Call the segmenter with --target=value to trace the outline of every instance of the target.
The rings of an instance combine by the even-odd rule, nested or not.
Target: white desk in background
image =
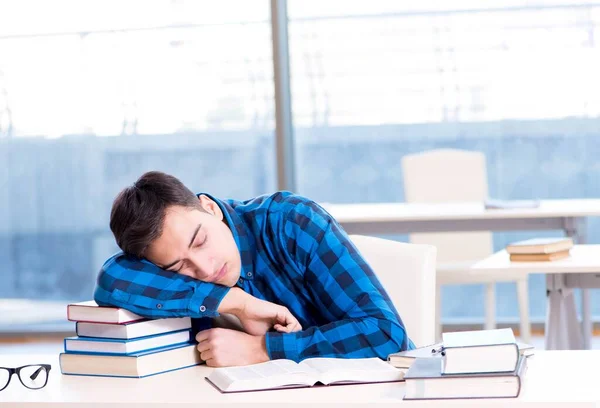
[[[508,253],[504,250],[500,251],[485,259],[473,265],[472,270],[474,274],[484,274],[488,272],[501,273],[516,277],[536,273],[542,273],[546,274],[548,293],[548,319],[546,323],[546,348],[553,349],[573,349],[582,348],[582,332],[578,319],[574,301],[573,288],[600,288],[600,245],[576,245],[571,251],[571,257],[551,262],[511,262]],[[591,338],[591,327],[584,324],[583,337]],[[583,315],[583,322],[589,322],[592,317]],[[584,314],[589,311],[589,307],[583,309]]]
[[[596,368],[600,366],[600,351],[536,351],[535,355],[530,358],[520,396],[512,399],[475,399],[424,401],[404,401],[404,382],[396,383],[338,386],[226,394],[222,394],[204,380],[212,369],[203,365],[140,379],[127,379],[79,376],[61,376],[56,355],[0,355],[0,366],[15,367],[31,363],[51,363],[52,368],[47,386],[39,391],[27,390],[14,375],[9,387],[0,392],[0,408],[63,408],[67,407],[88,408],[130,408],[134,407],[157,408],[182,407],[222,408],[227,407],[267,406],[288,407],[372,407],[376,404],[412,407],[535,407],[596,407],[600,399],[600,389],[597,385]]]
[[[446,203],[423,204],[419,203],[392,203],[324,204],[324,208],[333,215],[349,234],[377,235],[382,234],[402,234],[434,232],[485,231],[563,230],[566,235],[573,237],[576,243],[583,244],[587,242],[586,232],[587,228],[586,217],[600,217],[600,199],[563,199],[561,200],[541,200],[539,207],[534,208],[486,210],[482,202]],[[583,348],[589,348],[591,336],[590,302],[588,289],[582,289],[583,329]],[[562,298],[561,303],[571,303],[571,305],[556,307],[557,300],[550,295],[547,322],[555,319],[549,315],[566,307],[575,309],[574,297]],[[559,338],[550,341],[549,346],[564,348]],[[554,286],[548,286],[549,291],[554,290]]]

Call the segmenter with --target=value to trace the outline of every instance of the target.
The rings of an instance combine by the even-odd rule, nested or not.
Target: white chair
[[[486,284],[485,329],[495,328],[495,282],[515,281],[517,286],[517,297],[519,306],[521,339],[529,343],[531,339],[528,305],[528,288],[527,279],[491,273],[484,277],[472,275],[469,270],[473,263],[493,254],[492,234],[488,232],[462,232],[458,233],[426,233],[410,235],[410,242],[420,244],[430,244],[437,247],[436,339],[441,339],[441,284]],[[483,153],[448,149],[440,149],[403,157],[402,162],[405,198],[406,202],[426,202],[430,203],[475,201],[482,202],[488,197],[486,159]]]
[[[368,236],[350,235],[351,240],[365,259],[369,264],[381,282],[401,317],[410,338],[417,347],[424,346],[434,343],[435,327],[435,301],[436,249],[430,245],[415,245]]]

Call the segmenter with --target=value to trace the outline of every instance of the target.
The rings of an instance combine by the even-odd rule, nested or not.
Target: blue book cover
[[[126,355],[95,354],[85,353],[60,353],[59,360],[61,373],[67,375],[101,376],[135,378],[141,378],[166,372],[194,366],[202,363],[199,353],[196,349],[196,343],[184,343]]]
[[[64,352],[69,353],[113,354],[122,355],[129,355],[142,352],[178,344],[189,343],[191,339],[191,330],[181,330],[173,332],[136,338],[128,340],[124,339],[117,339],[86,337],[69,337],[64,339]]]

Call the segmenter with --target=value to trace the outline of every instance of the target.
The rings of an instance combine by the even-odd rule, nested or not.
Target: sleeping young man
[[[309,199],[287,192],[261,196],[246,201],[220,200],[208,194],[196,195],[173,176],[154,171],[143,174],[133,185],[122,190],[114,201],[111,213],[110,226],[121,251],[106,261],[99,274],[94,296],[98,304],[121,307],[148,318],[188,316],[195,319],[196,327],[202,327],[196,337],[199,353],[209,366],[245,365],[283,358],[298,361],[311,357],[330,357],[349,358],[378,357],[385,359],[390,353],[413,348],[401,319],[380,282],[339,224],[321,207]],[[239,319],[244,331],[210,327],[211,320],[222,313],[233,314]]]

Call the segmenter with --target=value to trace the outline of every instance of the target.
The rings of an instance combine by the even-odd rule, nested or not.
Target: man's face
[[[146,258],[153,263],[164,269],[172,271],[206,282],[211,282],[231,287],[236,283],[240,276],[241,264],[240,253],[230,230],[224,222],[222,212],[216,203],[205,196],[200,196],[200,204],[208,212],[177,206],[169,207],[166,211],[162,235],[151,243],[146,252]]]

